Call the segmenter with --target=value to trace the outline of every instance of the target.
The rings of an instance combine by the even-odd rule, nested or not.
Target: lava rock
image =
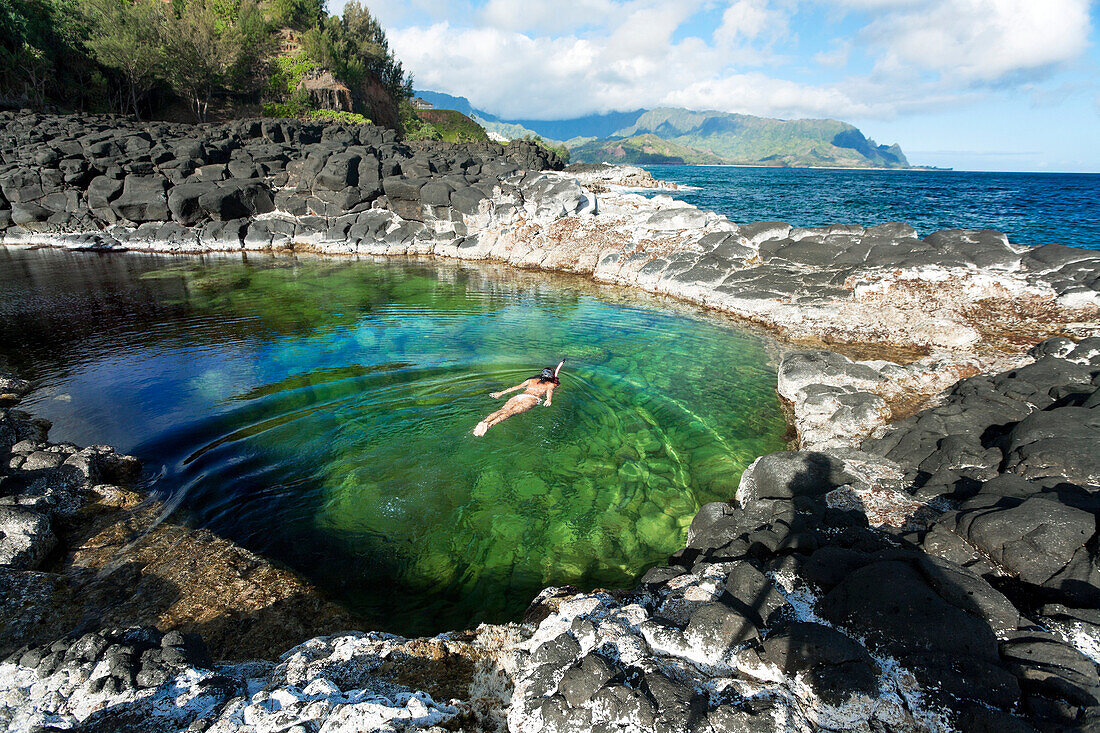
[[[819,604],[819,613],[827,620],[863,638],[871,649],[894,657],[927,687],[946,695],[945,703],[953,704],[952,698],[969,699],[1000,707],[1012,706],[1019,698],[1020,692],[1016,679],[1001,665],[996,635],[988,621],[949,602],[936,593],[923,576],[907,562],[892,560],[873,563],[853,572],[826,595]]]
[[[1013,634],[1001,644],[1001,655],[1009,670],[1019,679],[1024,690],[1063,700],[1078,706],[1095,706],[1100,703],[1100,681],[1095,664],[1081,653],[1051,634],[1038,631],[1022,631]]]
[[[738,491],[738,499],[742,504],[754,499],[790,499],[802,495],[822,495],[837,487],[851,483],[856,478],[845,471],[843,462],[829,454],[807,451],[771,453],[760,458],[743,474],[741,486]]]
[[[1034,496],[1023,501],[1010,497],[983,494],[964,503],[954,516],[955,531],[1011,573],[1026,582],[1041,585],[1067,566],[1075,554],[1096,533],[1096,519],[1092,514],[1067,506],[1045,495]]]
[[[166,193],[168,181],[161,175],[127,175],[124,180],[122,193],[110,205],[115,214],[119,217],[135,223],[151,221],[166,221],[169,217],[169,212]]]
[[[855,692],[873,696],[878,688],[879,667],[861,645],[832,628],[816,623],[799,622],[791,624],[768,637],[763,643],[768,658],[785,673],[807,672],[807,681],[824,700],[831,704],[838,704]]]
[[[786,599],[763,573],[747,562],[739,562],[734,564],[728,576],[724,587],[725,599],[733,608],[742,612],[754,621],[757,625],[764,626],[768,625],[778,612],[786,610],[789,605]]]
[[[52,530],[48,516],[37,512],[13,506],[0,506],[0,566],[23,570],[36,569],[58,542]]]
[[[569,705],[576,707],[588,702],[602,687],[619,673],[614,666],[607,660],[595,653],[589,653],[580,662],[567,670],[558,685],[558,690]]]
[[[708,659],[721,660],[729,650],[736,646],[760,637],[754,622],[744,613],[738,611],[723,602],[702,604],[692,615],[684,631],[684,639]]]

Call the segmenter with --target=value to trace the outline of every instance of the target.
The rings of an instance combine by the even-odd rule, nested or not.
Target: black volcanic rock
[[[843,634],[823,624],[799,622],[791,624],[768,637],[763,643],[768,658],[785,673],[807,672],[808,683],[827,701],[834,703],[855,692],[873,695],[878,687],[879,667],[863,647]]]
[[[168,217],[167,192],[167,180],[161,175],[127,175],[123,182],[122,194],[111,203],[111,207],[116,215],[133,223],[140,223],[150,221],[165,221]]]
[[[499,177],[523,170],[561,169],[557,156],[529,142],[453,144],[441,143],[400,144],[393,131],[364,126],[328,125],[290,120],[240,120],[220,125],[136,123],[128,119],[99,116],[67,117],[0,112],[0,139],[14,143],[0,146],[0,231],[92,234],[91,246],[131,239],[137,242],[162,242],[193,242],[206,235],[206,222],[248,219],[279,209],[294,216],[330,219],[384,205],[410,221],[422,221],[431,215],[449,219],[451,210],[472,214]],[[276,238],[219,236],[212,240],[223,246],[235,242],[276,246]],[[153,230],[141,226],[171,219],[179,226]],[[327,220],[301,234],[324,233],[332,223]],[[102,230],[118,223],[131,230],[108,234]],[[430,182],[425,201],[432,211],[422,209],[420,189]],[[177,227],[194,228],[193,238]]]
[[[852,573],[822,598],[820,611],[823,617],[864,638],[877,651],[894,657],[929,687],[996,706],[1010,706],[1019,698],[1019,689],[1015,679],[1000,662],[997,638],[987,621],[944,600],[909,563],[885,561],[871,564]],[[965,669],[967,679],[956,676],[960,667]]]

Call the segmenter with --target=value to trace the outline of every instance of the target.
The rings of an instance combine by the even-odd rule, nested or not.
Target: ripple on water
[[[169,260],[135,257],[125,271],[65,284],[64,253],[24,253],[30,264],[60,278],[2,284],[0,316],[64,320],[51,303],[108,303],[98,315],[105,328],[82,340],[43,338],[20,351],[53,391],[73,395],[71,404],[43,398],[34,407],[58,423],[54,438],[101,443],[106,437],[165,470],[155,489],[177,501],[193,521],[291,565],[389,631],[418,634],[517,617],[544,585],[625,586],[682,545],[691,518],[703,502],[733,497],[741,472],[758,454],[782,448],[783,423],[764,346],[757,338],[710,320],[669,312],[643,302],[614,303],[594,288],[466,268],[433,269],[420,265],[319,261],[309,263]],[[514,384],[561,358],[569,360],[551,408],[536,407],[475,438],[469,432],[479,419],[502,404],[487,394]],[[139,306],[111,311],[109,292]]]

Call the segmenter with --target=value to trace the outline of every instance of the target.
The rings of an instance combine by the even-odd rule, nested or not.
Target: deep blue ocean
[[[806,169],[658,165],[645,167],[658,178],[697,188],[676,193],[674,197],[722,215],[737,223],[779,220],[804,228],[840,223],[869,226],[892,221],[908,222],[923,235],[942,229],[990,229],[1005,232],[1013,243],[1033,245],[1056,243],[1100,250],[1100,174]]]

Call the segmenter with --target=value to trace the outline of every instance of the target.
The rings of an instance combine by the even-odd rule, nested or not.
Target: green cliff
[[[591,162],[722,164],[753,164],[783,166],[819,166],[907,168],[909,164],[899,146],[879,145],[864,136],[859,129],[847,123],[829,119],[783,120],[712,111],[699,112],[673,108],[660,108],[643,112],[633,124],[601,139],[576,139],[569,142],[574,162]]]
[[[715,111],[695,111],[679,108],[660,108],[627,112],[613,112],[561,120],[506,120],[473,107],[467,99],[421,89],[415,93],[435,103],[460,110],[474,118],[488,133],[507,139],[540,137],[546,144],[567,146],[573,162],[728,164],[819,167],[909,168],[908,160],[898,145],[879,145],[849,123],[831,119],[784,120]]]

